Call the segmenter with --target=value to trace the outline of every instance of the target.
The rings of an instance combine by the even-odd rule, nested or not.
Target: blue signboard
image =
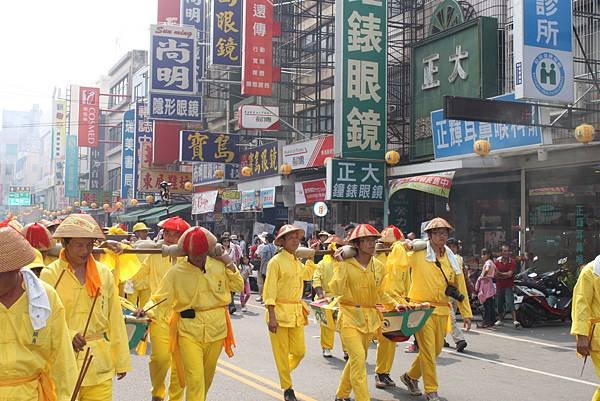
[[[66,152],[65,175],[65,184],[64,191],[66,197],[77,198],[79,197],[78,189],[79,177],[78,166],[79,162],[78,157],[77,135],[68,135],[66,138]]]
[[[121,198],[126,199],[131,199],[134,195],[134,185],[135,135],[136,120],[135,115],[135,110],[128,110],[123,114],[122,137],[122,149],[121,172]]]
[[[280,174],[279,173],[279,158],[280,150],[277,140],[264,145],[246,150],[240,154],[240,168],[248,166],[251,170],[251,175],[247,177],[239,177],[242,179],[253,179]]]
[[[443,110],[436,110],[431,112],[434,153],[436,159],[473,154],[473,148],[474,142],[480,139],[488,139],[492,151],[509,149],[526,146],[538,145],[542,143],[542,131],[540,127],[524,126],[520,125],[458,120],[446,120],[443,116]],[[508,94],[492,98],[497,100],[514,101],[514,94]]]
[[[186,121],[201,121],[201,105],[200,96],[186,96],[151,92],[149,96],[150,98],[150,118],[153,119]]]
[[[211,45],[212,53],[212,64],[232,66],[241,66],[242,62],[241,50],[242,44],[242,23],[243,15],[242,0],[214,0],[212,3],[212,36],[211,34],[212,41]]]
[[[137,191],[141,166],[143,160],[142,145],[144,143],[149,144],[150,154],[146,156],[150,159],[146,160],[146,164],[151,163],[152,150],[151,146],[153,141],[153,122],[148,119],[148,113],[147,104],[144,102],[136,102],[135,109],[135,135],[134,140],[135,144],[134,149],[134,169],[133,173],[134,177],[134,181],[132,198],[137,196]]]
[[[158,25],[151,25],[151,38],[150,61],[151,65],[150,92],[157,92],[181,94],[196,94],[196,81],[195,77],[197,34],[195,28],[186,26]]]
[[[185,130],[180,132],[180,161],[201,162],[239,163],[238,145],[239,143],[239,135],[229,135],[221,133],[216,133],[200,131],[189,131]]]
[[[570,52],[572,49],[572,25],[571,21],[572,9],[571,0],[523,0],[524,22],[524,41],[525,45],[543,48]]]
[[[208,40],[207,38],[205,25],[206,15],[206,6],[204,0],[181,0],[181,25],[185,25],[192,26],[196,29],[198,45],[197,49],[196,68],[197,88],[200,94],[203,92],[203,86],[200,81],[204,74],[205,48],[206,48],[203,44]],[[199,112],[202,113],[202,95],[198,99],[200,103]]]
[[[220,183],[227,181],[239,179],[239,164],[223,163],[212,163],[196,162],[192,164],[192,181],[194,185],[204,185]],[[221,178],[216,178],[216,170],[220,170],[224,172],[224,176]]]

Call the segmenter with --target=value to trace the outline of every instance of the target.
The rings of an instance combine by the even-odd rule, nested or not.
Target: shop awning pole
[[[520,180],[520,205],[519,238],[520,255],[524,257],[526,249],[526,230],[527,222],[526,218],[527,214],[526,205],[526,180],[525,168],[520,170],[521,175]]]

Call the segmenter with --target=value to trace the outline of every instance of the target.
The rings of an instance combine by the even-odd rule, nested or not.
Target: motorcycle
[[[514,296],[517,320],[526,328],[532,327],[536,322],[555,321],[566,321],[571,315],[572,294],[564,279],[570,272],[565,266],[568,258],[563,258],[558,261],[559,268],[553,271],[539,274],[529,269],[515,276]]]

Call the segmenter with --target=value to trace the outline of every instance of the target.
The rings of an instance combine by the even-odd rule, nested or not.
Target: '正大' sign
[[[329,159],[327,165],[327,191],[326,200],[367,201],[382,201],[384,196],[385,174],[385,162],[341,159]]]

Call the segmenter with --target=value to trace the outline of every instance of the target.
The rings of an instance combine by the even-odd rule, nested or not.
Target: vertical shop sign
[[[64,155],[66,143],[66,115],[67,109],[65,100],[53,100],[53,146],[52,159],[61,159]]]
[[[65,174],[65,197],[78,198],[79,182],[78,178],[79,174],[79,161],[78,154],[77,137],[73,135],[66,136],[66,151]]]
[[[135,159],[135,127],[136,123],[135,118],[135,110],[129,110],[123,114],[122,135],[122,149],[121,172],[121,198],[128,199],[134,197],[134,181]]]
[[[241,50],[242,46],[242,17],[243,13],[242,6],[242,0],[213,0],[212,4],[211,39],[212,37],[211,49],[212,53],[211,56],[212,64],[218,65],[235,66],[242,66]]]
[[[575,230],[576,237],[576,241],[575,245],[576,249],[576,266],[581,266],[585,263],[584,252],[584,237],[585,215],[585,207],[582,205],[576,205],[576,232]]]
[[[205,23],[206,17],[205,12],[206,9],[205,0],[181,0],[181,25],[185,25],[192,26],[196,29],[197,35],[196,64],[197,91],[201,94],[203,93],[203,86],[200,80],[203,76],[204,72],[205,50],[205,46],[202,44],[206,42],[206,34]],[[202,96],[198,96],[199,106],[199,113],[202,114]]]
[[[78,140],[78,146],[83,147],[98,147],[99,123],[100,113],[99,106],[100,88],[79,87],[79,117]]]
[[[160,23],[164,23],[172,25],[178,25],[180,21],[180,0],[158,0],[157,15],[157,21]]]
[[[335,83],[335,129],[334,148],[336,156],[372,159],[383,159],[386,146],[387,110],[387,0],[343,0],[336,3],[336,29],[336,66]]]
[[[273,35],[273,4],[268,0],[244,0],[245,23],[244,24],[244,49],[242,67],[242,79],[241,94],[245,96],[272,96],[273,68],[273,45],[272,41]]]
[[[150,167],[152,162],[153,123],[148,119],[147,106],[147,102],[136,102],[135,109],[134,162],[133,170],[134,182],[132,189],[132,198],[137,196],[137,191],[141,166]],[[146,153],[143,148],[146,144]],[[143,163],[145,157],[147,160]]]
[[[573,58],[572,45],[573,41],[572,6],[572,0],[515,0],[514,5],[514,62],[515,90],[517,99],[525,98],[566,103],[572,103],[574,94],[573,75]]]

